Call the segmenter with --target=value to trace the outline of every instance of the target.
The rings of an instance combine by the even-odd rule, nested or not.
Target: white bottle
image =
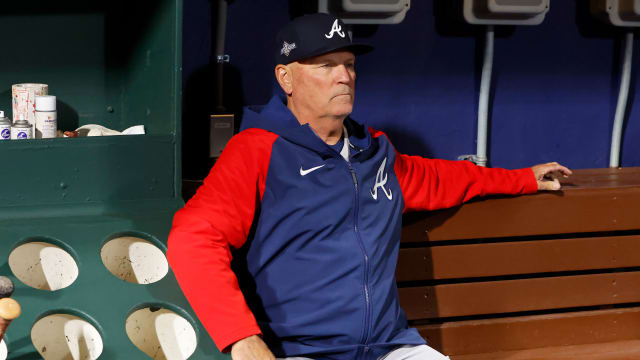
[[[57,123],[56,100],[56,96],[49,95],[35,96],[35,138],[55,138],[57,135]]]
[[[18,120],[15,121],[11,129],[11,140],[33,139],[33,132],[32,134],[33,128],[24,117],[24,114],[19,114]]]

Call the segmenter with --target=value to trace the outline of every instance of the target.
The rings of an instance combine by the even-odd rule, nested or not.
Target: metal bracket
[[[217,55],[216,57],[217,63],[229,63],[230,61],[230,56],[226,54],[224,55]]]
[[[467,155],[461,155],[456,158],[459,160],[467,160],[472,162],[479,166],[486,166],[488,159],[486,158],[481,158],[479,157],[475,154],[469,154]]]

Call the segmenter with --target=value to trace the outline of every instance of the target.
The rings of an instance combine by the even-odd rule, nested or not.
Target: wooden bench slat
[[[571,178],[563,180],[563,191],[516,197],[494,197],[446,210],[404,215],[403,242],[396,277],[399,282],[401,304],[410,320],[433,324],[417,326],[419,330],[435,348],[457,360],[504,359],[516,360],[549,359],[578,359],[607,360],[640,358],[640,305],[640,274],[640,210],[640,167],[619,169],[596,169],[576,170]],[[420,281],[432,286],[409,287]],[[583,307],[594,310],[576,312]],[[530,315],[533,312],[554,314]],[[489,239],[482,242],[473,239]]]
[[[438,279],[445,279],[553,272],[630,267],[640,266],[640,235],[531,241],[444,246],[404,249],[400,250],[396,276],[398,281],[412,281]]]
[[[600,187],[568,187],[559,193],[542,193],[530,196],[494,198],[468,203],[461,207],[425,213],[406,214],[403,229],[403,242],[416,242],[522,236],[563,234],[593,232],[639,230],[640,196],[640,182],[634,177],[627,186],[614,188]]]
[[[547,360],[571,360],[575,359],[586,360],[621,360],[640,359],[640,340],[629,340],[627,341],[622,341],[603,343],[552,347],[514,351],[505,351],[490,353],[467,355],[452,356],[451,360],[538,360],[542,359]]]
[[[496,319],[449,322],[443,324],[418,326],[418,330],[431,346],[448,355],[474,354],[562,346],[640,339],[640,307],[602,310],[568,313],[504,318]]]
[[[516,312],[577,307],[625,303],[640,302],[640,271],[602,274],[566,276],[512,280],[477,282],[406,288],[399,288],[400,302],[410,320],[421,319]]]
[[[568,179],[561,180],[566,189],[598,188],[615,188],[633,186],[638,186],[640,183],[640,167],[627,167],[625,168],[606,168],[584,169],[574,170],[574,174]]]

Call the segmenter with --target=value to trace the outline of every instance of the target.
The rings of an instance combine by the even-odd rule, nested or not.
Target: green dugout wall
[[[98,124],[120,131],[130,126],[143,124],[147,135],[80,138],[38,139],[0,142],[1,173],[0,190],[0,275],[11,277],[16,287],[13,297],[22,305],[23,314],[11,324],[4,340],[10,359],[96,358],[107,359],[182,358],[192,350],[191,359],[222,358],[180,291],[172,272],[165,267],[166,242],[174,212],[182,206],[180,146],[181,140],[182,0],[144,1],[36,1],[4,1],[0,18],[0,109],[11,115],[11,84],[33,82],[49,84],[49,94],[58,96],[58,129],[71,130],[85,124]],[[134,345],[130,338],[136,339],[144,352]]]

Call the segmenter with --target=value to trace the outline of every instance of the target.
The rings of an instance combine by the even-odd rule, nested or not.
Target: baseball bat
[[[2,340],[6,332],[8,327],[12,321],[20,315],[21,311],[20,305],[14,299],[8,298],[2,298],[0,301],[0,341]]]

